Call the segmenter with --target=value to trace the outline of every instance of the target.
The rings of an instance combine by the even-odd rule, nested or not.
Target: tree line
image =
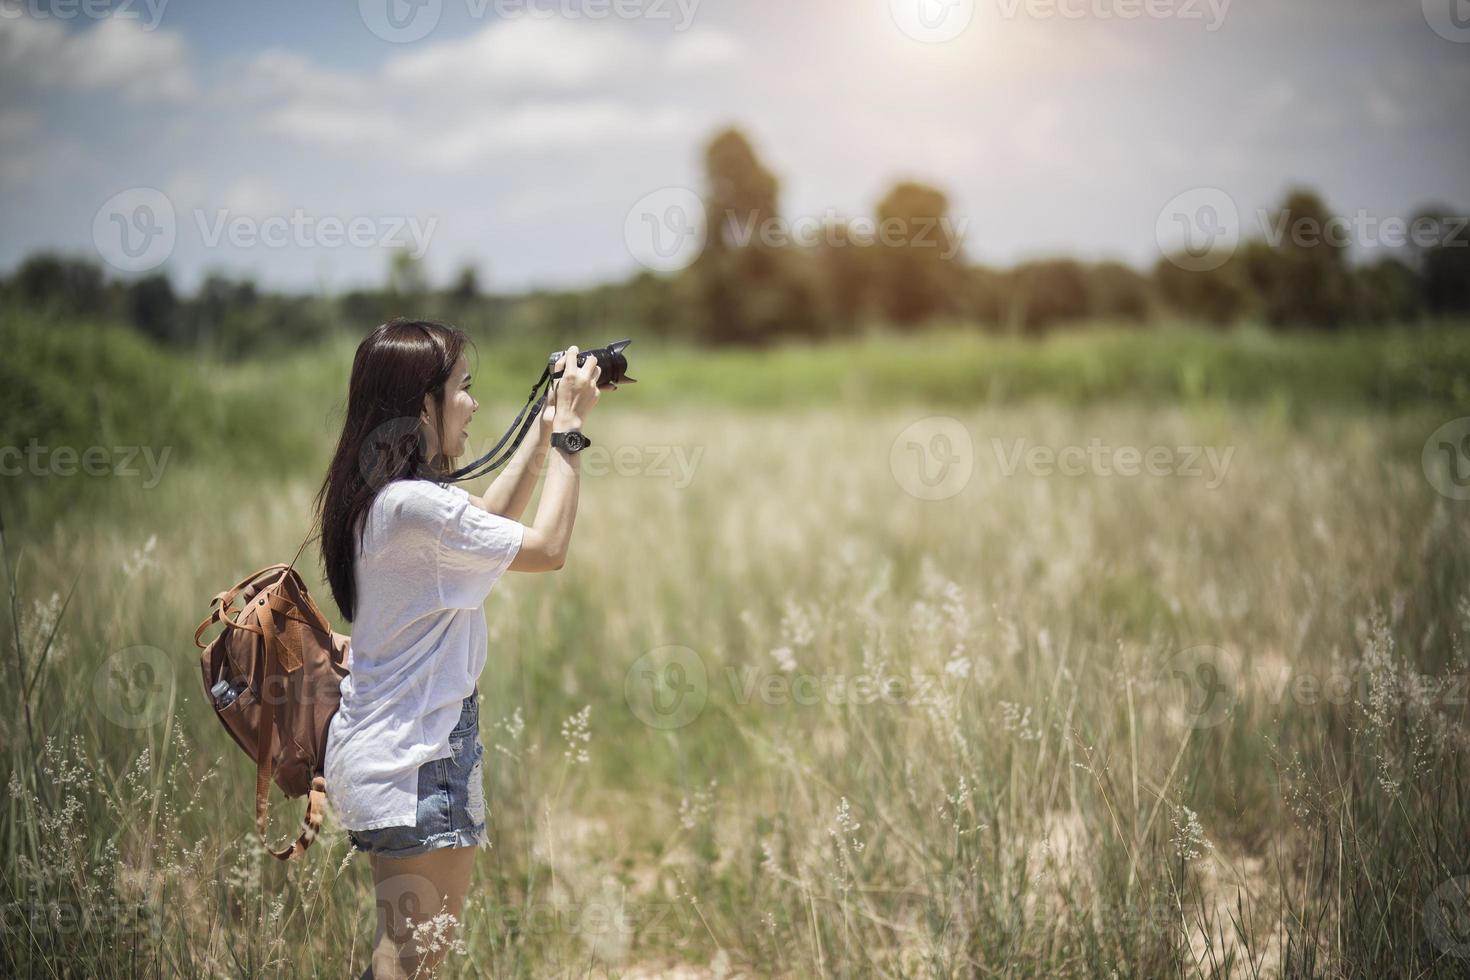
[[[1223,327],[1250,319],[1275,328],[1338,329],[1470,314],[1470,235],[1465,220],[1444,207],[1427,207],[1404,225],[1405,246],[1362,265],[1351,262],[1344,222],[1309,188],[1292,189],[1257,234],[1218,254],[1185,252],[1165,256],[1145,272],[1118,262],[1087,263],[1061,257],[1000,269],[969,263],[953,237],[964,223],[954,218],[943,190],[917,182],[898,183],[878,203],[875,224],[887,233],[855,235],[849,223],[827,228],[811,248],[777,245],[736,232],[779,218],[777,180],[741,133],[729,129],[715,137],[706,150],[706,243],[687,271],[701,338],[716,343],[748,343],[785,335],[829,336],[853,333],[872,321],[909,329],[937,318],[972,322],[987,330],[1035,335],[1071,321],[1098,320],[1142,324],[1161,318],[1187,318]]]
[[[248,280],[214,273],[190,296],[180,295],[163,271],[124,281],[108,277],[96,261],[53,253],[33,254],[0,284],[4,302],[61,317],[124,320],[160,344],[234,354],[277,343],[311,341],[341,330],[359,332],[390,316],[405,313],[449,319],[493,337],[552,341],[589,330],[678,338],[702,344],[760,346],[792,338],[819,340],[855,335],[875,325],[910,331],[937,320],[966,322],[981,330],[1035,336],[1072,322],[1097,321],[1139,325],[1181,318],[1223,327],[1250,320],[1275,328],[1331,330],[1470,315],[1470,230],[1448,207],[1427,207],[1413,218],[1411,242],[1365,263],[1353,262],[1340,217],[1310,188],[1293,189],[1270,215],[1265,230],[1218,254],[1198,250],[1165,256],[1146,271],[1118,262],[1087,263],[1060,256],[1001,269],[970,262],[963,252],[963,227],[941,189],[915,181],[897,183],[879,201],[872,220],[827,219],[797,235],[779,209],[779,181],[740,130],[726,129],[704,147],[703,240],[687,266],[588,289],[508,295],[488,294],[468,266],[447,285],[435,288],[407,252],[394,254],[382,287],[326,296],[266,292]]]

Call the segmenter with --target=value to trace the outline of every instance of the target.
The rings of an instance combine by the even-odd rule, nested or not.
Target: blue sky
[[[334,289],[380,281],[394,245],[422,250],[431,279],[442,282],[468,262],[494,290],[593,283],[639,271],[627,229],[640,201],[669,187],[701,191],[700,151],[723,125],[739,125],[780,180],[785,217],[867,216],[894,180],[921,179],[946,191],[970,260],[1001,264],[1057,253],[1152,264],[1174,203],[1224,193],[1245,235],[1291,185],[1311,184],[1341,213],[1362,213],[1361,250],[1375,245],[1374,221],[1410,217],[1425,202],[1470,208],[1470,0],[578,0],[354,0],[332,3],[0,0],[0,270],[42,247],[116,259],[103,237],[147,200],[149,228],[172,211],[170,244],[137,268],[163,268],[187,289],[213,269],[292,289]]]

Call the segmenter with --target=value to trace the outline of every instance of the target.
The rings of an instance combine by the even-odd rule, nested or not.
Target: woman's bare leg
[[[442,957],[444,945],[454,938],[454,926],[440,935],[440,951],[422,950],[415,941],[414,926],[428,922],[444,911],[453,915],[457,924],[460,919],[477,849],[473,847],[436,848],[408,858],[393,858],[370,854],[375,886],[377,927],[372,958],[371,974],[374,980],[433,976]],[[431,929],[423,938],[432,939]]]

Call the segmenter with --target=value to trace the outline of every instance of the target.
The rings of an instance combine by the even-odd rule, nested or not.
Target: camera
[[[578,351],[576,362],[580,367],[588,357],[594,357],[600,368],[599,385],[613,384],[636,383],[635,379],[626,376],[627,361],[623,351],[631,342],[629,338],[598,348]],[[557,362],[567,353],[563,350],[552,353],[548,359],[548,368],[551,372],[550,377],[554,379],[561,377],[563,371],[555,370]]]
[[[532,387],[528,400],[503,437],[490,450],[477,460],[452,472],[438,477],[443,482],[457,482],[477,478],[505,464],[521,444],[533,423],[555,390],[548,380],[561,378],[565,371],[556,369],[557,362],[566,354],[565,350],[552,353],[540,377]],[[632,340],[625,339],[597,348],[577,351],[577,365],[582,365],[588,357],[595,358],[600,368],[598,386],[619,385],[637,381],[626,375],[627,359],[623,352]],[[546,394],[540,394],[544,385],[547,389]]]

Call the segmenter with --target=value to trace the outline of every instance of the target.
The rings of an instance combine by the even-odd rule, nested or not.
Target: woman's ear
[[[420,421],[427,444],[430,457],[438,452],[440,434],[437,419],[437,409],[431,394],[425,394],[424,403],[420,416]]]

